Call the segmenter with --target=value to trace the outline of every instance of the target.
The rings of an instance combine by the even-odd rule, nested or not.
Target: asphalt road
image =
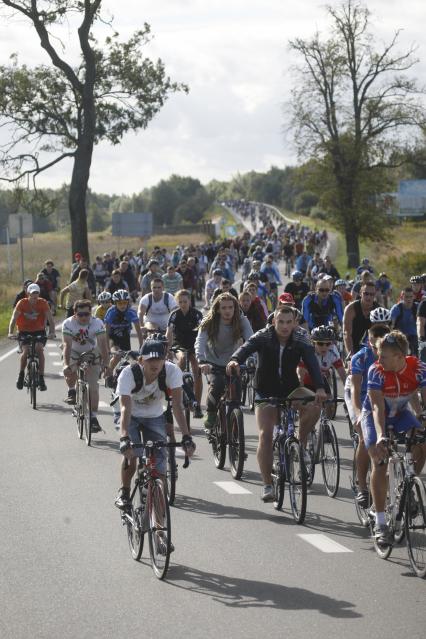
[[[5,639],[56,638],[73,639],[127,636],[217,638],[224,635],[235,637],[348,637],[372,636],[378,639],[405,635],[413,639],[424,636],[426,582],[415,578],[410,571],[405,545],[395,548],[388,562],[377,558],[367,531],[358,525],[349,482],[352,452],[347,426],[341,416],[336,421],[342,456],[341,488],[335,500],[326,497],[319,471],[308,497],[308,512],[304,526],[294,524],[286,495],[282,513],[260,500],[260,482],[255,456],[257,436],[253,414],[245,412],[248,458],[242,482],[233,482],[228,468],[217,471],[199,420],[194,422],[197,454],[187,471],[179,467],[178,494],[172,512],[172,533],[175,549],[166,582],[160,582],[153,575],[145,549],[141,564],[132,560],[118,511],[113,504],[119,484],[118,438],[107,403],[109,393],[102,388],[100,418],[104,432],[94,435],[91,448],[78,439],[70,408],[63,403],[65,389],[57,344],[47,346],[47,392],[39,394],[39,410],[32,411],[26,391],[15,390],[17,358],[7,343],[0,352],[0,383],[3,391],[0,459],[2,496],[0,500],[0,638]]]

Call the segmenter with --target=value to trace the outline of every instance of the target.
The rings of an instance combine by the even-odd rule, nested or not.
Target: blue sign
[[[152,213],[112,213],[112,235],[128,237],[132,236],[148,238],[152,236],[153,230],[153,218]]]
[[[426,215],[426,180],[401,180],[399,184],[399,194],[400,216],[422,216]]]

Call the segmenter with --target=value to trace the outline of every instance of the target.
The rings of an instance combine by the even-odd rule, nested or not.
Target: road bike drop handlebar
[[[142,458],[145,453],[147,457],[153,454],[155,449],[164,448],[174,448],[183,447],[184,443],[183,441],[177,442],[166,442],[162,440],[153,442],[151,441],[144,443],[136,443],[130,442],[130,448],[133,449],[133,457],[138,458]],[[189,456],[185,453],[185,459],[182,467],[186,469],[190,465]],[[128,458],[124,455],[124,466],[126,470],[130,464]]]

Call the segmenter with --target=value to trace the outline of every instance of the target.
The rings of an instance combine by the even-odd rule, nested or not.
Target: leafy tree
[[[340,5],[327,7],[332,33],[328,39],[322,40],[318,32],[309,40],[298,38],[290,41],[290,48],[303,60],[296,70],[296,80],[292,94],[293,122],[300,157],[315,159],[310,165],[311,176],[317,184],[317,191],[336,224],[345,234],[349,267],[359,265],[359,238],[366,237],[371,239],[383,237],[385,225],[385,213],[376,207],[373,195],[387,188],[385,168],[392,165],[397,149],[403,146],[404,136],[409,129],[424,121],[423,109],[418,97],[420,91],[415,81],[406,75],[416,62],[413,47],[403,53],[397,53],[398,30],[389,43],[379,49],[370,30],[370,11],[356,0],[348,0]]]
[[[151,193],[151,210],[153,214],[155,225],[169,225],[173,223],[174,213],[176,209],[181,203],[181,199],[179,194],[173,186],[167,181],[161,180],[159,184],[152,188]]]
[[[0,66],[0,116],[13,130],[10,143],[3,148],[0,154],[0,162],[4,173],[2,178],[11,181],[35,180],[39,174],[67,158],[72,158],[73,165],[69,196],[69,211],[72,235],[72,251],[88,255],[86,199],[94,146],[102,141],[119,144],[126,132],[145,129],[171,93],[186,89],[185,85],[173,83],[167,75],[161,59],[154,62],[143,55],[143,48],[150,40],[150,26],[146,24],[132,35],[127,42],[120,42],[118,34],[111,29],[111,34],[101,46],[95,38],[96,23],[106,24],[101,14],[102,0],[0,0],[0,6],[10,8],[15,16],[24,17],[33,29],[49,59],[50,65],[38,65],[32,68],[18,64],[18,57],[13,55],[10,64]],[[65,58],[63,42],[53,32],[54,28],[66,24],[73,24],[80,19],[77,31],[81,62],[76,66]]]

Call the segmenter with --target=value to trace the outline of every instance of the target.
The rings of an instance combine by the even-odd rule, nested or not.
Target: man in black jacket
[[[316,402],[298,407],[300,416],[299,437],[302,444],[306,446],[308,433],[311,431],[319,417],[319,404],[327,398],[319,365],[315,355],[314,348],[305,332],[299,329],[293,307],[281,306],[274,312],[274,324],[257,332],[251,337],[232,356],[227,368],[227,374],[239,373],[239,366],[253,353],[258,353],[258,362],[254,382],[257,399],[272,397],[288,397],[291,393],[297,397],[304,397],[309,393],[306,389],[293,393],[300,385],[297,373],[298,363],[302,360],[309,372],[316,390]],[[265,501],[273,501],[272,479],[271,475],[273,458],[272,450],[273,429],[278,420],[277,407],[265,404],[256,407],[256,418],[259,430],[259,440],[257,452],[257,459],[264,484],[261,498]]]

